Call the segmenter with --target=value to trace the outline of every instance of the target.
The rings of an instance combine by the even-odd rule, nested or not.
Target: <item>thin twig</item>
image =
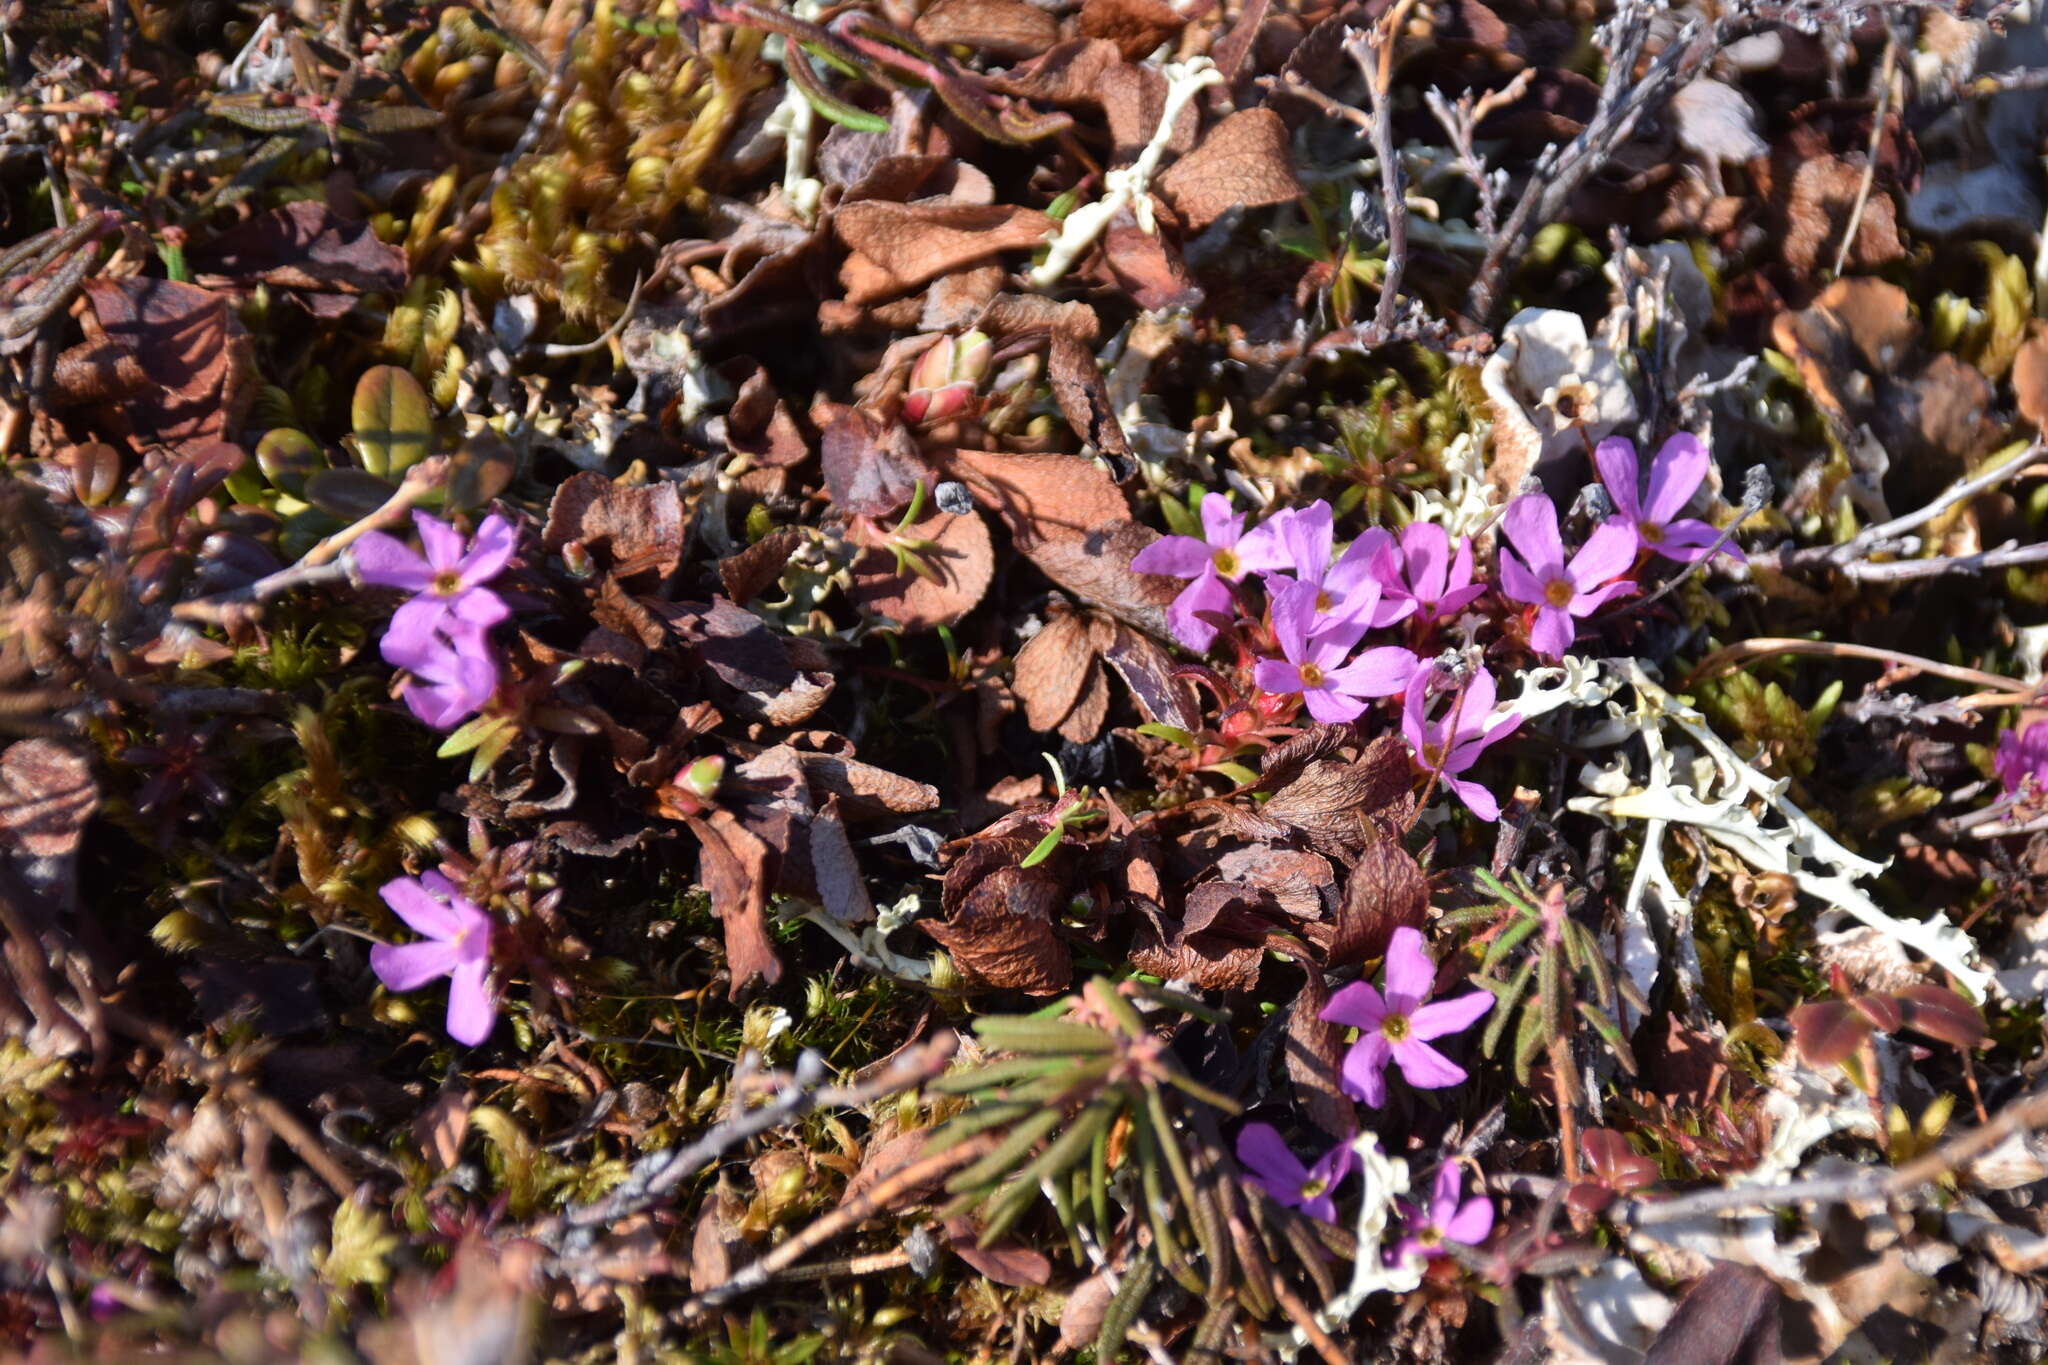
[[[2028,685],[2018,680],[1945,663],[1904,652],[1861,645],[1783,637],[1757,637],[1722,648],[1709,655],[1685,675],[1673,691],[1683,691],[1733,665],[1754,658],[1788,654],[1838,658],[1853,658],[1899,665],[1968,684],[1995,688],[2005,692],[2027,692]]]
[[[716,1286],[711,1286],[683,1306],[682,1315],[687,1320],[701,1317],[705,1312],[765,1284],[814,1249],[870,1217],[887,1209],[899,1195],[940,1179],[981,1158],[1004,1138],[1002,1133],[984,1133],[932,1155],[920,1157],[899,1167]]]
[[[1857,560],[1840,566],[1844,575],[1858,582],[1894,582],[2034,564],[2048,559],[2048,541],[2024,545],[2010,541],[1994,549],[1965,555],[1880,562]]]
[[[1898,46],[1897,33],[1887,24],[1887,40],[1877,78],[1880,87],[1866,160],[1858,190],[1834,258],[1832,274],[1837,277],[1842,274],[1873,187],[1875,174],[1881,150],[1885,123],[1889,113]]]
[[[1407,264],[1407,230],[1408,220],[1403,171],[1394,139],[1392,123],[1392,67],[1396,42],[1415,0],[1398,0],[1368,30],[1353,37],[1345,46],[1363,73],[1372,116],[1370,130],[1381,177],[1387,232],[1387,259],[1375,315],[1375,327],[1383,336],[1394,327],[1401,281]]]

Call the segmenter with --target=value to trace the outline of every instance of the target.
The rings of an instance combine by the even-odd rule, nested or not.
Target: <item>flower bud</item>
[[[905,420],[915,424],[948,420],[962,412],[988,373],[993,355],[993,341],[980,331],[971,331],[960,337],[943,336],[913,364],[902,412]]]
[[[721,754],[698,759],[687,765],[678,772],[674,785],[703,800],[713,800],[722,784],[726,768],[726,760]]]

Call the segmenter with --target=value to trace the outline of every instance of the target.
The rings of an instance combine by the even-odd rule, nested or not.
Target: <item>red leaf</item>
[[[1903,1016],[1903,1026],[1959,1048],[1974,1048],[1983,1043],[1988,1033],[1980,1011],[1960,994],[1948,988],[1931,984],[1908,986],[1895,994]]]
[[[1813,1067],[1836,1065],[1852,1057],[1871,1033],[1871,1023],[1849,1004],[1839,1000],[1828,1000],[1801,1005],[1792,1012],[1791,1020],[1795,1042],[1802,1057]]]

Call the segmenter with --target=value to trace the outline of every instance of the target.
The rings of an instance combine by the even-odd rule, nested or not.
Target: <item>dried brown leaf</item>
[[[1291,1007],[1284,1047],[1284,1065],[1298,1103],[1317,1126],[1332,1136],[1346,1137],[1356,1121],[1354,1107],[1337,1084],[1344,1047],[1342,1028],[1319,1017],[1330,996],[1320,971],[1311,969]]]
[[[912,29],[921,40],[935,46],[961,44],[1000,58],[1014,59],[1038,56],[1059,39],[1058,23],[1049,13],[1023,0],[937,0],[917,17]]]
[[[110,360],[119,356],[140,369],[147,382],[112,413],[139,441],[164,443],[179,449],[224,440],[237,429],[253,393],[254,365],[246,335],[227,294],[180,282],[134,276],[89,279],[83,287],[104,335],[104,342],[83,347]],[[67,405],[64,376],[60,371],[53,405]]]
[[[1291,202],[1302,193],[1293,171],[1288,129],[1276,112],[1263,106],[1235,112],[1211,129],[1195,149],[1168,168],[1159,182],[1161,193],[1196,231],[1202,229],[1235,207],[1254,207]]]
[[[1051,614],[1045,626],[1019,650],[1015,660],[1011,688],[1023,705],[1026,722],[1037,732],[1051,731],[1065,718],[1082,695],[1093,650],[1085,617],[1076,612],[1064,611]]]
[[[864,610],[895,622],[908,632],[957,621],[980,602],[994,574],[994,551],[988,528],[979,515],[971,510],[957,515],[934,510],[902,534],[930,544],[917,552],[933,576],[896,572],[894,556],[879,546],[870,549],[853,565],[851,598]],[[856,540],[880,539],[856,529]]]
[[[1416,859],[1390,837],[1381,837],[1368,844],[1352,870],[1336,922],[1335,933],[1327,949],[1326,962],[1332,966],[1360,964],[1382,955],[1397,928],[1420,928],[1426,916],[1429,896],[1426,877]]]
[[[839,238],[873,269],[850,281],[842,271],[849,302],[865,305],[903,293],[946,273],[975,264],[1001,252],[1031,249],[1044,241],[1057,225],[1040,211],[1014,206],[932,201],[908,204],[868,200],[842,205],[833,215],[832,226]]]
[[[803,529],[792,526],[776,527],[760,540],[735,554],[720,560],[718,567],[721,582],[732,602],[743,605],[750,602],[768,587],[778,581],[790,557],[805,540]]]
[[[821,433],[821,463],[827,489],[835,505],[848,516],[885,517],[902,510],[911,500],[916,485],[922,482],[929,493],[935,481],[908,428],[895,419],[886,419],[861,407],[844,409]]]
[[[1139,62],[1179,33],[1185,25],[1185,19],[1163,0],[1084,0],[1078,22],[1079,30],[1086,38],[1112,41],[1125,61]]]
[[[581,471],[564,481],[555,491],[541,540],[546,551],[554,555],[572,540],[606,557],[602,562],[621,578],[650,570],[664,579],[679,565],[685,546],[683,510],[675,484],[665,482],[639,487],[621,487],[592,471]]]
[[[245,221],[189,254],[189,264],[201,285],[265,283],[287,288],[323,291],[399,293],[405,289],[408,276],[405,249],[379,239],[368,220],[342,218],[319,200],[300,200]]]
[[[690,817],[687,822],[699,840],[701,849],[699,880],[711,897],[713,910],[722,921],[731,997],[737,999],[756,978],[772,985],[780,979],[783,968],[767,933],[765,912],[773,879],[768,866],[770,847],[726,810],[716,808],[703,817]]]

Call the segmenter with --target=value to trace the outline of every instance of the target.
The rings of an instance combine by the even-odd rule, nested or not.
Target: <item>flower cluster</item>
[[[423,554],[381,531],[360,536],[352,551],[357,572],[364,584],[402,589],[415,594],[394,613],[380,644],[384,660],[412,674],[400,693],[417,718],[436,729],[451,729],[481,710],[497,690],[498,668],[487,631],[511,613],[503,598],[486,586],[504,570],[516,549],[517,535],[512,523],[500,515],[487,517],[468,546],[454,526],[423,512],[414,512]]]
[[[438,871],[428,871],[418,878],[398,878],[382,886],[380,894],[392,911],[425,940],[403,945],[378,944],[370,950],[371,967],[388,990],[411,992],[442,976],[450,978],[446,1030],[456,1041],[473,1046],[485,1040],[495,1023],[496,1006],[490,978],[493,921],[489,913],[459,893],[453,883]]]
[[[1499,801],[1480,784],[1461,777],[1490,745],[1512,733],[1518,718],[1494,713],[1498,685],[1482,667],[1446,668],[1427,662],[1442,624],[1456,619],[1489,590],[1475,579],[1474,547],[1435,523],[1411,522],[1397,537],[1380,528],[1368,529],[1337,554],[1333,511],[1326,501],[1279,511],[1252,529],[1223,495],[1207,494],[1200,505],[1202,536],[1167,535],[1133,557],[1134,571],[1189,580],[1167,613],[1176,637],[1189,648],[1207,652],[1224,630],[1258,624],[1261,613],[1245,588],[1252,575],[1263,581],[1263,629],[1239,630],[1238,639],[1271,644],[1251,662],[1252,679],[1264,694],[1299,697],[1310,718],[1330,725],[1357,720],[1378,698],[1402,698],[1402,731],[1417,762],[1482,819],[1498,819]],[[1647,552],[1690,564],[1722,545],[1723,536],[1707,523],[1678,516],[1703,484],[1712,461],[1698,438],[1680,433],[1665,443],[1652,463],[1644,493],[1634,446],[1622,437],[1601,442],[1594,461],[1617,512],[1594,528],[1576,551],[1567,551],[1556,506],[1540,491],[1511,500],[1501,516],[1505,538],[1492,585],[1505,603],[1520,604],[1529,648],[1553,660],[1570,652],[1581,621],[1612,600],[1638,590],[1633,574]],[[1402,642],[1366,643],[1371,631],[1397,628]]]

